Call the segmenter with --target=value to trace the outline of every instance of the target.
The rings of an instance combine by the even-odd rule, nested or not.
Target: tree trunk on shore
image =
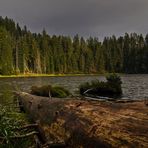
[[[148,109],[144,102],[144,101],[139,102],[125,103],[102,102],[96,101],[90,101],[75,99],[61,99],[57,98],[49,99],[50,98],[36,96],[20,92],[22,93],[17,93],[19,100],[25,111],[30,117],[34,123],[39,123],[41,127],[42,131],[45,135],[47,143],[64,143],[68,147],[74,148],[77,147],[82,147],[86,148],[93,147],[91,148],[106,147],[148,147]]]

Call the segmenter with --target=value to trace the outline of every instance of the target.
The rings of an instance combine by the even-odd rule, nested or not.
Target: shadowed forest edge
[[[148,34],[144,38],[142,34],[139,35],[135,33],[129,34],[125,33],[124,37],[118,37],[118,38],[113,35],[112,37],[105,37],[103,41],[101,42],[96,38],[91,37],[86,39],[77,35],[73,37],[65,36],[57,36],[55,35],[51,36],[47,34],[45,30],[40,34],[32,33],[28,30],[26,26],[22,28],[11,19],[5,18],[0,17],[0,75],[23,74],[37,73],[40,74],[50,74],[91,73],[103,73],[107,72],[128,73],[148,73]]]

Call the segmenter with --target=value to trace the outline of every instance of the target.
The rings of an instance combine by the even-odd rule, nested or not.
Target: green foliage
[[[111,74],[106,77],[107,81],[108,82],[104,82],[97,80],[94,81],[94,80],[89,83],[89,82],[84,83],[79,86],[79,90],[81,95],[90,94],[96,96],[100,96],[115,97],[120,96],[122,94],[122,90],[121,85],[122,84],[121,80],[119,76],[115,74]]]
[[[20,108],[19,110],[17,99],[14,95],[13,90],[17,90],[16,88],[14,89],[14,87],[8,84],[1,86],[0,89],[0,137],[3,137],[1,138],[0,139],[0,148],[17,148],[21,147],[23,148],[27,148],[34,144],[33,138],[29,137],[25,138],[13,138],[11,137],[17,136],[24,135],[29,132],[29,131],[25,129],[21,130],[17,130],[21,127],[27,124],[29,124],[28,118],[27,118],[26,114],[20,113]],[[32,130],[34,129],[30,129],[28,130]],[[2,139],[3,138],[5,139]]]
[[[4,75],[8,75],[13,73],[13,63],[12,50],[11,37],[10,35],[4,27],[3,29],[0,25],[0,73]]]
[[[122,84],[120,76],[114,73],[112,74],[108,74],[110,75],[106,76],[106,78],[109,83],[117,83]]]
[[[51,88],[51,93],[52,97],[55,97],[64,98],[70,95],[69,91],[62,87],[56,86]]]
[[[120,76],[116,74],[111,74],[106,77],[106,78],[109,85],[113,87],[111,88],[115,88],[114,89],[113,91],[118,94],[122,94],[122,90],[121,86],[122,82]]]
[[[16,148],[21,147],[26,148],[31,145],[32,145],[32,140],[30,139],[11,139],[12,136],[21,135],[25,133],[22,131],[16,130],[20,127],[25,123],[27,122],[26,120],[26,116],[24,114],[15,112],[15,111],[11,109],[10,111],[10,107],[6,106],[0,104],[0,137],[2,137],[6,139],[5,141],[0,141],[0,147],[3,148],[7,148],[5,147],[12,148]]]
[[[5,18],[0,17],[0,74],[5,75],[24,73],[42,73],[46,74],[65,73],[103,73],[107,72],[112,73],[116,72],[119,73],[148,73],[148,34],[145,38],[141,35],[135,33],[131,33],[130,35],[126,33],[125,36],[117,38],[113,35],[112,37],[105,37],[103,42],[99,42],[98,38],[93,38],[91,37],[86,40],[84,38],[77,35],[73,38],[68,37],[64,36],[55,36],[57,35],[49,36],[44,29],[42,34],[31,33],[25,26],[23,29],[11,19]]]
[[[13,86],[7,85],[0,88],[1,89],[0,102],[0,137],[2,137],[6,139],[4,140],[0,139],[0,148],[16,148],[20,147],[27,148],[33,145],[33,138],[14,138],[16,139],[10,138],[17,135],[17,136],[25,134],[29,132],[29,131],[25,129],[23,130],[17,130],[21,127],[29,123],[26,114],[20,113],[20,111],[18,107],[16,107],[17,103],[17,99],[18,98],[14,97],[14,93],[11,91],[15,89],[11,87]],[[32,130],[31,128],[30,130]]]
[[[49,93],[52,97],[64,98],[70,95],[69,91],[64,88],[59,86],[55,86],[53,87],[49,85],[45,85],[40,87],[34,86],[32,86],[31,89],[31,94],[38,95],[38,96],[42,96],[49,97]]]
[[[46,85],[41,87],[33,86],[31,88],[31,94],[32,94],[36,95],[41,96],[49,97],[49,91],[51,90],[51,86],[50,85]]]

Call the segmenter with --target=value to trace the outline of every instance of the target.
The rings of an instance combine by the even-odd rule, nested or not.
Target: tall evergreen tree
[[[12,46],[11,42],[12,40],[10,35],[5,28],[1,27],[0,28],[0,73],[3,74],[7,74],[5,75],[12,74],[13,72],[13,62],[12,51],[11,44]]]
[[[105,72],[140,73],[148,73],[148,35],[144,37],[135,33],[130,34],[126,33],[124,37],[118,37],[118,38],[113,35],[112,37],[105,37],[103,42],[99,42],[98,38],[91,38],[85,39],[77,35],[73,38],[66,36],[58,36],[54,35],[50,37],[45,30],[45,28],[41,34],[31,33],[25,25],[23,29],[17,24],[12,19],[0,17],[0,74],[25,73],[83,73],[101,73]]]

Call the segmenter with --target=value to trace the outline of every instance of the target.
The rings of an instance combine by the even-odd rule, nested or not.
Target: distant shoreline
[[[110,73],[101,73],[103,74],[99,73],[89,73],[91,74],[81,73],[67,74],[39,74],[31,73],[29,74],[25,74],[11,75],[0,75],[0,78],[14,78],[29,77],[58,77],[73,76],[105,76],[109,74],[112,74]],[[140,73],[138,74],[132,74],[120,73],[116,73],[121,76],[121,75],[142,75],[143,74],[140,74]],[[143,76],[144,75],[145,75],[144,73]]]

